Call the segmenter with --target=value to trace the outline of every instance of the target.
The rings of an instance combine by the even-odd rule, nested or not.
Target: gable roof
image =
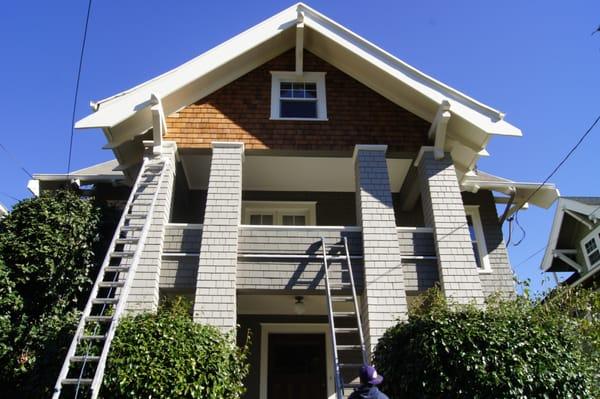
[[[484,150],[491,135],[521,136],[520,130],[503,120],[503,113],[479,102],[427,75],[390,54],[303,3],[298,3],[182,65],[142,84],[92,104],[95,112],[76,123],[76,128],[103,128],[112,148],[149,130],[153,124],[150,110],[152,94],[160,99],[166,116],[204,97],[282,53],[296,46],[296,27],[298,23],[303,23],[303,47],[405,109],[432,123],[441,105],[446,101],[450,104],[450,111],[453,116],[448,123],[448,143],[459,141],[469,152],[466,164],[472,167],[479,155],[487,155]]]
[[[591,225],[598,223],[600,219],[600,197],[571,197],[565,196],[559,198],[548,242],[541,265],[542,271],[549,271],[557,261],[554,256],[554,252],[557,248],[562,229],[565,222],[565,213],[571,212],[579,217],[584,221],[588,220]],[[569,214],[568,218],[573,218]],[[580,221],[576,221],[578,224]]]

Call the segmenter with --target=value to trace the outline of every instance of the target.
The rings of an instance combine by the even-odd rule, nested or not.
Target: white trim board
[[[276,398],[267,398],[268,367],[268,334],[273,333],[287,333],[310,334],[325,334],[325,340],[327,380],[327,385],[328,399],[335,399],[334,377],[332,372],[333,368],[333,361],[332,363],[333,354],[331,344],[331,338],[328,324],[314,323],[261,323],[260,371],[259,399],[276,399]]]

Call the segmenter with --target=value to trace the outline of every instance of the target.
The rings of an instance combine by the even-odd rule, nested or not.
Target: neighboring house
[[[566,279],[564,283],[572,286],[599,287],[600,277],[600,197],[565,197],[559,198],[549,240],[541,267],[544,272],[572,272],[571,276]]]
[[[372,350],[386,329],[406,317],[409,304],[417,294],[439,283],[445,294],[457,302],[482,304],[487,294],[514,295],[513,276],[499,222],[528,202],[547,209],[558,196],[554,186],[516,182],[477,171],[476,166],[492,137],[511,139],[522,135],[519,129],[506,122],[503,114],[422,73],[307,6],[299,3],[181,66],[136,87],[93,104],[94,113],[77,122],[76,128],[102,128],[117,160],[113,164],[134,187],[117,241],[125,252],[129,247],[137,267],[125,307],[131,312],[155,311],[161,296],[184,295],[192,299],[194,320],[228,331],[240,326],[239,340],[252,330],[251,369],[247,382],[247,398],[285,398],[284,389],[314,389],[304,396],[321,397],[334,395],[333,353],[324,278],[322,236],[328,244],[339,244],[348,239],[367,350]],[[331,263],[332,294],[347,299],[349,278],[342,251],[327,247]],[[148,216],[148,235],[130,236],[143,221],[135,223],[136,211]],[[357,333],[350,324],[339,324],[348,337],[338,337],[338,343],[350,342]],[[57,176],[36,175],[40,188],[50,187]],[[94,183],[94,178],[79,170],[66,178]],[[133,254],[139,237],[145,237],[139,260]],[[343,370],[345,382],[353,378],[356,367]],[[361,362],[360,354],[353,353],[351,363]],[[352,301],[341,305],[351,315]],[[498,203],[503,208],[500,218],[496,210]]]

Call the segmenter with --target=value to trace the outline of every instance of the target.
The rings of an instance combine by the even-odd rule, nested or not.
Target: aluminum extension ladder
[[[151,219],[165,172],[165,160],[149,160],[145,158],[103,262],[62,367],[54,389],[53,399],[69,397],[80,398],[97,398],[101,387],[107,358],[117,325],[125,307],[127,298],[151,223]],[[141,195],[151,198],[150,202],[138,200]]]
[[[336,399],[344,399],[352,388],[357,388],[358,384],[350,382],[355,378],[360,365],[368,363],[368,357],[365,346],[359,309],[347,237],[343,238],[343,244],[327,245],[325,240],[322,236],[321,241],[323,252],[323,262],[325,273],[326,291],[330,333],[332,343]],[[341,261],[341,284],[333,284],[329,277],[331,261]],[[353,302],[353,311],[340,311],[334,307],[349,302]],[[344,282],[343,273],[348,272],[348,282]],[[342,255],[334,255],[333,253],[343,251]],[[336,327],[336,321],[342,326]],[[344,343],[338,345],[338,339]],[[356,343],[356,337],[358,337],[358,343]],[[346,270],[343,269],[346,264]]]

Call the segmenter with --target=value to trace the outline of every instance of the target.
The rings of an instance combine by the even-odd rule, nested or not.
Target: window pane
[[[598,248],[597,247],[594,237],[592,239],[585,243],[586,252],[589,254]]]
[[[261,215],[251,215],[250,218],[250,224],[254,225],[258,225],[261,224]]]
[[[281,90],[288,89],[286,90],[290,90],[292,87],[291,83],[287,82],[281,82],[281,84],[280,86]]]
[[[280,97],[283,98],[292,98],[293,94],[292,90],[286,90],[282,89],[280,92]]]
[[[290,215],[284,215],[282,218],[282,224],[285,225],[294,225],[294,217]]]
[[[477,241],[477,237],[475,231],[475,229],[472,218],[470,215],[467,215],[467,222],[471,239],[473,241]]]
[[[316,83],[305,83],[305,86],[306,90],[316,91]]]
[[[294,216],[294,224],[298,226],[302,226],[306,225],[306,219],[304,215]]]
[[[300,101],[280,100],[280,117],[285,118],[317,118],[317,101]]]
[[[312,98],[316,99],[317,97],[316,90],[307,90],[305,93],[305,98]]]
[[[478,243],[474,242],[472,244],[475,258],[478,269],[482,267],[477,244]]]

